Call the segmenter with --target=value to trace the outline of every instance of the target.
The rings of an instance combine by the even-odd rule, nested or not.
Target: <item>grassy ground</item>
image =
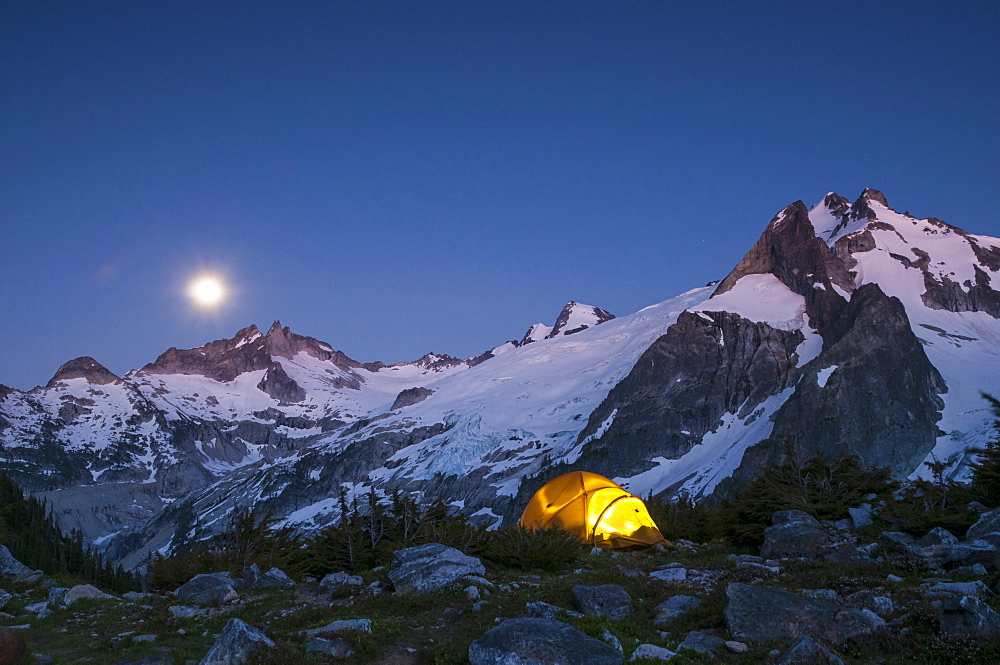
[[[619,639],[627,657],[638,644],[649,643],[675,650],[690,630],[701,630],[729,639],[723,616],[726,586],[732,582],[774,585],[794,591],[802,589],[834,589],[842,596],[864,590],[892,598],[897,608],[887,619],[898,622],[898,629],[837,647],[848,663],[969,663],[1000,662],[1000,646],[977,640],[944,638],[938,634],[934,608],[924,600],[918,586],[931,576],[930,572],[872,565],[859,568],[813,562],[789,563],[777,574],[735,565],[727,556],[739,550],[719,547],[698,551],[657,551],[590,554],[585,550],[564,569],[553,573],[487,565],[492,589],[479,584],[483,602],[476,610],[463,589],[469,581],[424,596],[398,596],[390,592],[375,593],[363,586],[331,597],[314,588],[242,594],[239,602],[210,610],[205,616],[176,619],[166,609],[177,602],[169,598],[137,601],[81,601],[40,620],[22,612],[24,605],[45,600],[47,589],[7,586],[8,591],[29,592],[10,601],[4,610],[17,618],[2,620],[3,624],[31,623],[23,633],[32,653],[50,656],[54,663],[120,664],[168,651],[176,665],[201,660],[230,617],[237,617],[264,630],[280,647],[254,658],[254,662],[305,665],[333,662],[328,657],[305,653],[306,638],[295,634],[301,630],[322,626],[336,619],[371,619],[372,633],[342,633],[356,651],[351,657],[337,661],[345,664],[380,663],[387,665],[448,665],[466,663],[469,643],[504,619],[520,616],[527,602],[542,601],[573,610],[572,585],[619,584],[630,593],[636,609],[628,620],[617,622],[591,617],[557,617],[598,639],[607,630]],[[668,597],[681,593],[701,598],[703,603],[660,632],[653,624],[653,608]],[[648,572],[674,562],[705,573],[711,584],[666,583],[647,577]],[[722,648],[717,663],[770,663],[769,652],[783,644],[751,645],[748,654],[736,654]],[[706,656],[684,652],[670,662],[680,664],[709,662]],[[388,581],[385,570],[364,572],[365,584]],[[157,634],[154,642],[134,642],[126,635]],[[904,577],[904,582],[885,582],[889,572]],[[970,575],[949,575],[952,581],[971,579]],[[75,580],[56,580],[58,586],[71,586]],[[1000,609],[995,597],[988,602]],[[111,640],[124,636],[117,646]]]

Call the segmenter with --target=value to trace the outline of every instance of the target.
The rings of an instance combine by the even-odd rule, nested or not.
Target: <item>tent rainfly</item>
[[[574,534],[582,541],[603,548],[614,548],[632,546],[648,546],[666,542],[641,499],[629,493],[611,480],[598,474],[582,471],[574,471],[552,479],[537,491],[527,505],[519,521],[521,527],[533,530],[544,528],[559,528]]]

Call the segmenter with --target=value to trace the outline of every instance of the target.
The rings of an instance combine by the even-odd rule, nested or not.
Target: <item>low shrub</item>
[[[479,548],[483,557],[495,563],[503,566],[550,571],[562,569],[578,559],[586,548],[574,535],[559,529],[543,529],[531,530],[515,525],[485,533]]]

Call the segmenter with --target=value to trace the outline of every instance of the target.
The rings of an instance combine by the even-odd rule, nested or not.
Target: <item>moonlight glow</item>
[[[199,305],[206,307],[210,307],[218,304],[223,298],[225,294],[225,288],[218,278],[210,276],[201,276],[192,281],[189,287],[188,292],[189,296]]]

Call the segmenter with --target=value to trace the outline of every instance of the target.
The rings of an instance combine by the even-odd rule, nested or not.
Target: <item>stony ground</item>
[[[872,555],[845,559],[843,546],[815,542],[809,521],[789,519],[783,531],[776,528],[765,548],[818,547],[823,556],[761,558],[758,552],[684,543],[674,547],[631,552],[581,551],[578,561],[555,573],[485,566],[485,573],[461,578],[435,590],[395,591],[390,569],[374,570],[321,587],[318,580],[301,580],[289,587],[240,588],[225,601],[187,599],[171,594],[76,600],[67,606],[52,598],[51,588],[71,587],[78,581],[46,578],[37,583],[1,584],[10,596],[0,609],[0,625],[15,626],[29,645],[28,663],[65,663],[178,665],[201,662],[234,616],[259,630],[276,644],[251,656],[249,662],[431,664],[468,663],[470,644],[506,620],[525,616],[553,618],[618,649],[626,663],[635,652],[666,656],[639,645],[650,645],[674,652],[671,663],[747,663],[804,662],[786,654],[795,634],[767,634],[768,619],[803,628],[847,663],[1000,663],[1000,626],[989,623],[1000,608],[1000,571],[992,566],[943,564],[932,557],[964,548],[964,543],[901,544],[892,555],[893,535],[859,549]],[[316,637],[299,633],[349,619],[369,619],[371,631],[345,630],[323,634],[336,656],[314,651]],[[967,597],[975,600],[983,625],[947,610]],[[791,618],[779,616],[791,607],[797,608]],[[642,657],[631,662],[663,662]]]

